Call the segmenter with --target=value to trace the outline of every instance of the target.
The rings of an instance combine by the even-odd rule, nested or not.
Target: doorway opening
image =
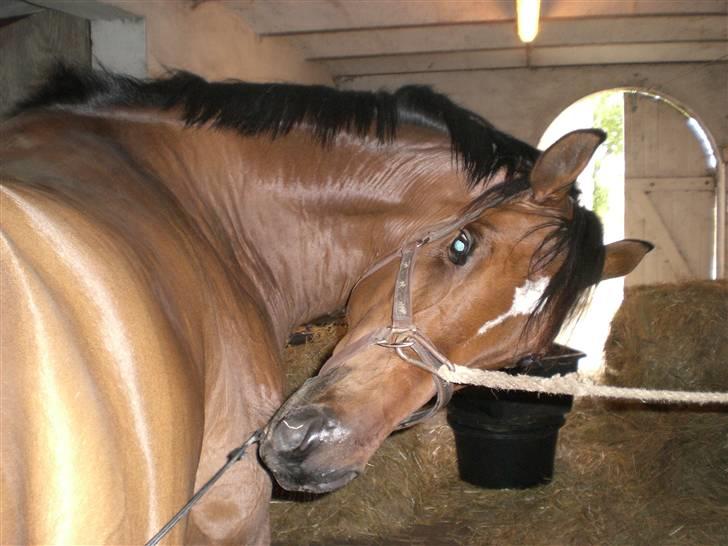
[[[582,128],[599,127],[607,133],[607,140],[597,151],[578,181],[582,204],[595,211],[603,222],[605,244],[628,237],[650,240],[658,247],[626,281],[627,286],[703,278],[716,278],[718,261],[716,169],[717,159],[709,137],[699,122],[684,109],[666,97],[634,89],[612,89],[590,95],[568,106],[547,128],[538,146],[543,150],[568,132]],[[556,341],[578,349],[588,355],[580,363],[580,372],[597,375],[603,370],[603,350],[612,319],[623,299],[625,280],[621,278],[600,283],[594,291],[590,304],[576,321],[565,326]]]

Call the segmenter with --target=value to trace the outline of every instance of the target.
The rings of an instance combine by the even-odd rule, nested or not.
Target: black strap
[[[222,476],[232,465],[243,457],[250,446],[259,441],[262,433],[262,428],[252,434],[242,445],[228,454],[228,460],[190,499],[144,546],[156,546],[191,509],[199,500]]]

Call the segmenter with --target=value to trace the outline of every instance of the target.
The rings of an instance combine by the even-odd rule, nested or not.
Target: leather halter
[[[355,284],[351,292],[365,279],[398,257],[400,261],[394,289],[391,325],[373,331],[354,342],[332,357],[321,370],[319,375],[332,368],[348,360],[355,354],[372,345],[394,350],[401,360],[431,373],[436,390],[435,402],[414,412],[397,426],[396,431],[410,427],[432,416],[449,402],[452,396],[453,388],[451,383],[441,378],[437,373],[438,368],[443,365],[454,371],[454,365],[415,324],[412,311],[412,282],[417,253],[421,247],[430,242],[441,239],[454,230],[462,227],[481,215],[486,206],[472,210],[455,222],[450,222],[434,229],[421,238],[406,244],[400,249],[382,258],[369,268]]]

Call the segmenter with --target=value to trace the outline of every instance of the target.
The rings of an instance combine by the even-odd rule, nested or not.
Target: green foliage
[[[623,92],[606,92],[598,95],[595,99],[593,119],[594,126],[602,129],[607,133],[606,150],[602,159],[597,159],[595,164],[594,175],[593,209],[600,217],[605,218],[609,209],[609,191],[608,182],[604,183],[600,174],[603,159],[611,155],[622,155],[624,150],[624,125]]]
[[[600,218],[604,219],[608,213],[609,207],[609,190],[606,185],[602,184],[597,180],[594,187],[593,202],[593,210]]]
[[[623,153],[624,145],[624,127],[623,96],[623,92],[606,92],[599,94],[596,98],[596,103],[594,111],[594,125],[599,128],[603,129],[607,134],[606,147],[607,145],[607,154],[617,155]]]

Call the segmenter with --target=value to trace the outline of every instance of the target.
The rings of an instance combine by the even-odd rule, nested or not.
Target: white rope
[[[619,387],[596,384],[577,373],[572,373],[545,378],[535,376],[519,375],[515,376],[499,371],[474,369],[454,364],[454,372],[443,365],[437,371],[438,375],[445,380],[455,383],[473,385],[506,390],[515,390],[553,394],[571,395],[577,397],[590,397],[639,400],[643,402],[662,403],[673,403],[678,402],[698,404],[728,404],[728,392],[706,392],[659,390]]]

